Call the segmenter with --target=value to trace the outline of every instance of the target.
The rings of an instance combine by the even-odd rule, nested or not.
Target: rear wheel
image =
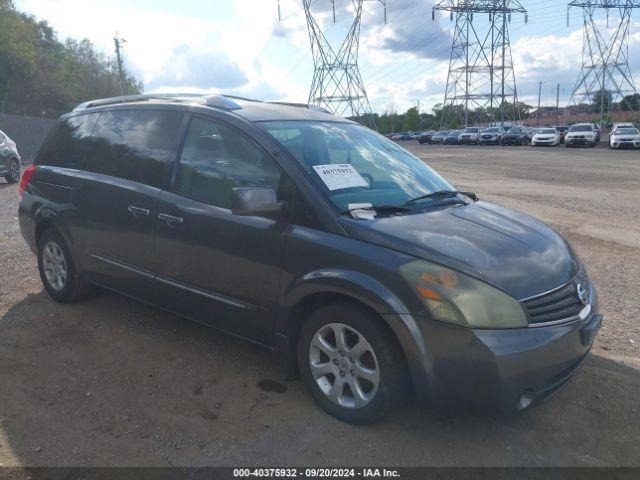
[[[407,371],[403,357],[378,318],[372,313],[346,303],[336,303],[321,308],[312,313],[304,325],[300,334],[297,354],[301,375],[315,400],[326,412],[343,421],[355,424],[370,423],[386,415],[406,396],[408,383]]]
[[[20,178],[20,164],[18,160],[14,158],[10,160],[9,166],[9,170],[5,177],[6,181],[11,184],[19,182]]]
[[[49,228],[41,236],[38,243],[38,267],[42,282],[49,296],[56,301],[63,303],[70,303],[78,301],[87,296],[91,290],[90,285],[80,279],[69,251],[63,238],[55,229]]]

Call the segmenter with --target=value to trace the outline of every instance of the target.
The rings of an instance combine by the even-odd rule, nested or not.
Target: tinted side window
[[[102,112],[98,121],[93,135],[96,147],[94,155],[86,157],[83,166],[84,170],[130,180],[156,187],[162,186],[166,165],[176,142],[176,138],[184,113],[175,111],[141,110],[117,110]]]
[[[193,117],[183,149],[174,189],[179,193],[202,202],[230,209],[233,187],[263,187],[278,188],[281,177],[281,171],[266,154],[243,135],[224,125],[210,120]]]
[[[98,113],[73,116],[61,121],[51,133],[43,145],[36,160],[37,164],[79,169],[83,158],[91,154],[93,142],[91,135],[97,122],[99,115]]]

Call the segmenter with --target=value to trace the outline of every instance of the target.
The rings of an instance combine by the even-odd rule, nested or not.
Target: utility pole
[[[559,123],[559,110],[560,90],[560,83],[557,84],[556,107],[556,127]]]
[[[542,87],[542,86],[544,82],[540,81],[539,84],[538,106],[537,111],[537,126],[540,126],[541,105]]]
[[[518,123],[521,119],[518,103],[516,81],[512,58],[509,28],[512,14],[521,14],[528,21],[527,11],[520,0],[439,0],[434,4],[432,16],[434,21],[437,10],[447,12],[455,23],[448,76],[440,128],[445,129],[455,124],[472,125],[477,124],[504,125],[508,122]]]
[[[121,97],[125,92],[125,86],[124,71],[121,53],[121,49],[123,44],[127,42],[126,40],[119,37],[118,33],[115,34],[114,41],[117,61],[119,78],[120,91]]]

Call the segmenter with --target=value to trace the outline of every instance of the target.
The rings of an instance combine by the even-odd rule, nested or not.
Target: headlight
[[[401,274],[417,294],[429,314],[436,320],[472,328],[487,329],[513,329],[526,327],[528,323],[523,309],[517,300],[503,292],[483,282],[469,276],[423,260],[418,260],[400,267]]]

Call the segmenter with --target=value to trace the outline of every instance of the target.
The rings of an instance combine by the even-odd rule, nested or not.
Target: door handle
[[[134,205],[129,205],[128,210],[134,218],[139,218],[145,216],[149,216],[150,214],[150,210],[144,208],[138,207]]]
[[[168,224],[166,225],[172,226],[181,225],[183,222],[183,218],[166,214],[158,214],[158,219],[166,223]]]

